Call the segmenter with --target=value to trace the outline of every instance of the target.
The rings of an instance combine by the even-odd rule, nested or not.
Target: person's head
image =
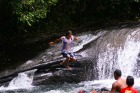
[[[114,76],[115,80],[116,80],[121,77],[122,73],[121,74],[121,70],[117,69],[114,71]]]
[[[134,85],[134,78],[132,76],[128,76],[126,80],[126,85],[127,83],[128,87],[130,87]]]
[[[67,38],[71,38],[72,34],[72,30],[71,32],[70,30],[66,32],[66,36]]]

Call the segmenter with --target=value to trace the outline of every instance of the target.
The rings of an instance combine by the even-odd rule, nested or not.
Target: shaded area
[[[35,57],[41,53],[43,51],[48,48],[49,48],[48,43],[50,41],[54,40],[62,35],[69,29],[70,29],[75,33],[73,34],[77,34],[79,33],[89,31],[87,32],[92,32],[96,35],[99,31],[95,29],[108,28],[106,29],[115,28],[121,28],[130,27],[134,27],[139,25],[139,22],[129,22],[125,23],[121,22],[118,24],[116,22],[112,23],[104,23],[100,24],[100,22],[98,23],[91,23],[77,27],[73,28],[70,27],[70,28],[59,29],[58,32],[57,32],[53,34],[46,33],[42,33],[38,32],[38,34],[36,33],[32,33],[24,34],[20,36],[14,37],[10,39],[10,37],[8,38],[1,37],[0,41],[0,60],[1,64],[0,67],[0,71],[3,71],[9,69],[14,69],[16,68],[27,61]]]
[[[0,80],[0,85],[7,86],[11,80],[15,77],[17,77],[18,74],[22,72],[31,71],[29,70],[37,69],[37,71],[35,73],[34,78],[33,85],[39,85],[54,84],[58,84],[58,83],[62,84],[66,82],[69,83],[78,83],[82,81],[94,79],[95,78],[94,75],[91,74],[91,76],[88,75],[88,72],[93,72],[92,67],[93,69],[92,65],[94,64],[92,61],[83,59],[82,61],[80,57],[80,60],[78,61],[75,62],[70,64],[70,65],[72,68],[72,70],[68,70],[63,66],[58,63],[62,62],[62,60],[58,61],[53,61],[49,63],[39,64],[27,69],[24,69],[16,71],[6,76],[1,77]]]
[[[41,31],[50,32],[57,32],[56,30],[59,28],[74,27],[89,23],[101,21],[101,23],[103,22],[107,22],[113,20],[121,21],[124,20],[126,21],[129,20],[133,21],[134,20],[138,21],[140,16],[140,1],[136,0],[123,0],[125,1],[119,0],[103,0],[105,1],[99,0],[94,0],[96,1],[90,0],[72,0],[68,1],[62,0],[40,0],[28,1],[24,0],[20,1],[10,0],[12,1],[6,0],[1,0],[0,3],[0,12],[1,10],[0,19],[1,20],[0,27],[0,33],[4,35],[9,35],[7,36],[11,37],[11,35],[18,35],[29,32],[38,32],[36,31],[43,32]]]

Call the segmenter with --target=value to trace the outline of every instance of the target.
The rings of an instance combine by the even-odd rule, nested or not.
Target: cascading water
[[[99,76],[99,79],[109,79],[113,77],[113,74],[112,74],[115,69],[117,69],[117,68],[122,70],[122,73],[125,78],[126,76],[131,75],[137,77],[137,76],[139,73],[140,72],[135,72],[137,68],[137,61],[138,55],[140,51],[140,49],[139,30],[137,30],[135,31],[130,33],[127,37],[125,41],[123,46],[121,45],[117,47],[113,46],[110,46],[110,44],[107,44],[107,47],[105,51],[100,53],[99,52],[99,56],[97,64]]]
[[[34,74],[34,72],[37,70],[30,70],[32,71],[28,71],[21,73],[19,73],[17,77],[16,77],[11,81],[7,87],[2,86],[0,87],[0,91],[3,91],[17,89],[29,89],[33,87],[32,85]]]
[[[17,77],[16,77],[11,81],[7,87],[2,86],[1,88],[0,86],[0,90],[3,91],[10,90],[19,89],[23,89],[32,88],[33,75],[35,71],[34,70],[30,77],[27,75],[30,74],[26,72],[20,73],[19,73]],[[49,49],[48,49],[36,59],[34,60],[30,60],[26,62],[26,63],[21,66],[21,69],[23,66],[24,70],[26,66],[28,69],[28,65],[36,64],[38,64],[34,62],[40,62],[38,61],[43,60],[43,62],[47,62],[45,61],[52,59],[51,57],[54,56],[52,57],[56,58],[60,56],[61,43],[59,43],[53,46]],[[102,35],[102,33],[98,33],[97,35],[88,34],[84,35],[86,34],[82,35],[84,34],[78,36],[79,38],[79,42],[74,42],[73,47],[73,52],[75,52],[83,48],[83,46],[98,38],[98,37]],[[61,91],[61,93],[68,93],[63,90],[58,90],[58,91],[54,90],[54,91],[60,93],[58,92]],[[83,52],[81,55],[84,56],[85,56]],[[61,85],[59,85],[63,87],[62,88],[65,86]],[[77,88],[77,92],[79,89],[80,88]],[[45,75],[47,74],[43,74],[41,76]],[[73,93],[75,92],[75,88],[73,92]],[[33,91],[33,93],[36,91],[37,90]],[[78,85],[74,86],[77,87],[77,86]],[[51,86],[46,86],[49,87]],[[70,91],[69,89],[68,91]],[[49,92],[51,92],[50,90]],[[50,56],[50,59],[49,58]]]
[[[75,47],[74,45],[73,52],[77,52],[79,50],[83,48],[83,46],[87,44],[96,39],[104,33],[102,32],[101,34],[100,32],[96,35],[88,34],[79,36],[78,38],[80,39],[80,43],[78,43]]]
[[[126,41],[125,45],[123,49],[121,48],[119,49],[118,54],[118,65],[119,67],[122,71],[123,76],[125,76],[125,77],[129,75],[131,75],[137,77],[139,76],[137,76],[138,74],[136,73],[140,73],[135,70],[136,68],[137,70],[137,61],[138,55],[140,51],[140,42],[137,38],[135,41],[135,37],[137,34],[138,33],[134,34],[136,32],[134,32],[130,35],[129,35]]]
[[[140,70],[139,66],[140,62],[140,28],[138,27],[133,27],[135,28],[130,28],[112,29],[104,31],[100,31],[102,32],[96,35],[97,36],[88,33],[80,35],[79,36],[80,41],[78,43],[74,41],[74,46],[73,51],[81,54],[82,56],[83,57],[88,58],[83,61],[83,63],[90,61],[95,64],[90,64],[93,65],[93,69],[91,68],[91,71],[87,72],[86,72],[87,77],[90,77],[90,74],[92,74],[98,78],[92,79],[86,79],[83,82],[75,84],[70,84],[68,83],[51,85],[39,86],[35,86],[35,89],[30,92],[31,93],[76,93],[80,90],[86,90],[89,92],[93,89],[100,89],[103,87],[111,88],[113,82],[115,81],[113,77],[113,73],[115,69],[121,69],[123,73],[122,73],[124,78],[126,78],[126,76],[130,75],[134,76],[136,80],[135,85],[135,86],[139,91],[140,89],[140,81],[139,83]],[[45,62],[52,59],[59,58],[60,56],[61,43],[55,45],[48,49],[43,53],[36,59],[35,60],[31,60],[24,64],[26,66],[25,67],[41,60],[43,60],[43,62]],[[1,87],[0,89],[3,90],[9,89],[11,86],[11,90],[14,86],[14,88],[20,88],[17,86],[21,86],[23,88],[27,86],[31,86],[32,78],[27,78],[28,74],[23,73],[18,75],[18,77],[13,79],[10,83],[8,87]],[[53,74],[52,72],[51,74],[47,73],[48,77],[46,78],[48,78],[54,75]],[[18,82],[22,79],[24,82],[24,84]],[[47,74],[43,74],[39,76],[44,76]],[[25,81],[29,81],[31,82],[27,82],[25,85]],[[67,71],[66,74],[70,74]],[[57,77],[56,77],[52,79],[59,78]],[[94,69],[96,70],[94,71],[92,70]],[[87,81],[90,80],[92,81]]]

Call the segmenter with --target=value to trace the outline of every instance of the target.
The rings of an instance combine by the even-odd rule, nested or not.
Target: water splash
[[[52,91],[44,92],[45,93],[68,93],[63,90],[50,90]]]
[[[61,86],[62,87],[58,89],[56,88],[55,90],[55,88],[52,90],[47,91],[44,93],[78,93],[79,90],[84,90],[88,92],[89,93],[91,93],[92,90],[96,89],[97,91],[105,87],[110,90],[111,90],[112,84],[112,83],[116,81],[113,79],[107,79],[105,80],[101,80],[89,81],[85,81],[80,83],[76,85],[71,85],[73,84],[69,85],[70,84],[66,85],[68,84]],[[134,87],[137,89],[139,89],[140,87],[139,85],[140,83],[140,79],[136,79],[136,81],[139,81],[139,82],[135,82]],[[67,88],[63,87],[65,86],[70,86]]]
[[[98,74],[98,78],[101,80],[105,79],[109,79],[112,78],[112,72],[114,68],[114,66],[117,66],[117,63],[115,63],[115,57],[113,56],[117,56],[115,52],[115,50],[116,49],[112,48],[107,47],[107,51],[100,53],[98,59],[99,57],[97,64]]]
[[[139,30],[140,29],[136,30],[130,33],[127,37],[125,41],[123,46],[121,45],[116,46],[118,47],[114,46],[116,45],[112,46],[108,43],[105,50],[102,51],[104,52],[100,52],[98,56],[98,60],[97,64],[98,72],[99,76],[98,77],[100,80],[105,79],[111,79],[113,76],[113,71],[118,68],[122,70],[122,74],[125,78],[126,77],[129,75],[135,76],[136,78],[136,74],[140,73],[139,72],[135,72],[136,70],[137,60],[136,60],[140,51],[140,41],[138,37],[139,37],[140,33],[139,32],[138,34]]]
[[[103,33],[99,33],[96,35],[88,34],[79,36],[78,39],[79,37],[79,43],[75,45],[77,46],[74,46],[73,51],[73,52],[77,52],[79,50],[83,48],[83,46],[87,44],[96,39],[104,33],[102,32]]]
[[[9,84],[7,87],[2,86],[0,87],[0,91],[12,90],[17,89],[29,89],[33,87],[32,85],[34,73],[36,70],[37,69],[29,71],[23,72],[18,74],[18,76],[13,79]]]
[[[137,42],[131,39],[130,41],[129,37],[127,41],[125,44],[124,49],[120,48],[118,52],[118,63],[119,67],[122,71],[123,76],[125,76],[125,77],[129,75],[135,76],[134,73],[135,66],[137,63],[137,59],[136,61],[139,51],[140,53],[140,42]]]

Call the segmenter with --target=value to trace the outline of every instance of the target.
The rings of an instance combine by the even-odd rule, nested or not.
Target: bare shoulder
[[[115,86],[118,85],[118,81],[116,81],[111,85]]]
[[[112,84],[112,88],[115,89],[118,84],[117,85],[117,81],[116,81]]]
[[[113,83],[112,86],[111,93],[113,93],[119,90],[119,86],[120,86],[118,82],[117,81]]]
[[[117,81],[113,83],[112,86],[113,87],[116,89],[120,87],[121,86],[119,82]]]
[[[121,82],[120,81],[116,81],[115,85],[116,83],[116,86],[120,87],[121,86]]]
[[[116,83],[115,81],[112,85],[112,87],[110,93],[114,93],[116,90]]]

